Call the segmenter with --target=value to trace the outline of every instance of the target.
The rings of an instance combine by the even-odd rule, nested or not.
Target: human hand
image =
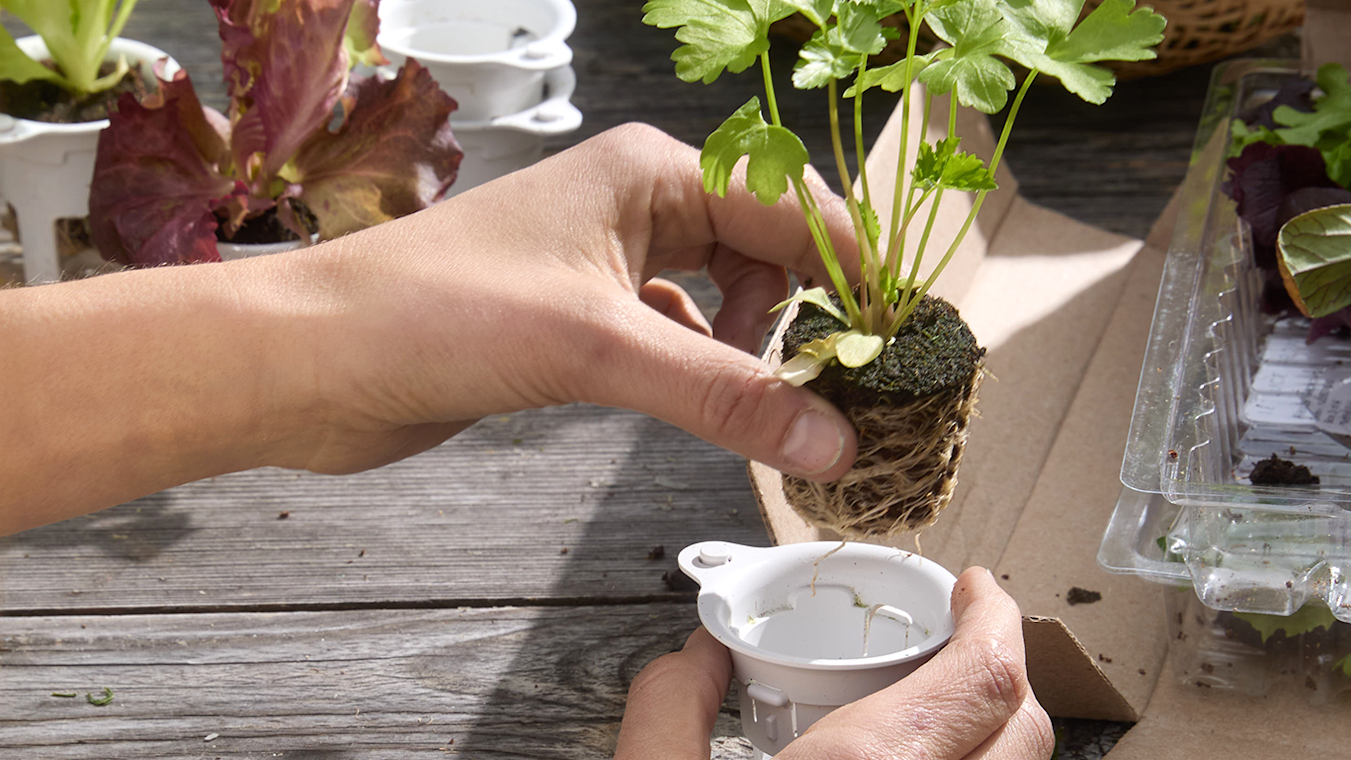
[[[793,196],[767,208],[737,187],[724,199],[704,193],[695,150],[649,127],[631,125],[613,129],[555,157],[422,212],[284,259],[290,301],[317,305],[331,317],[309,322],[297,343],[295,376],[314,382],[297,395],[321,401],[322,424],[311,425],[281,463],[330,473],[363,469],[430,447],[485,415],[579,401],[633,409],[664,419],[716,444],[792,473],[826,481],[842,475],[854,457],[854,432],[842,415],[816,395],[778,380],[752,355],[772,320],[768,309],[787,296],[787,269],[823,282],[827,276]],[[711,329],[687,293],[655,276],[664,269],[696,270],[705,267],[725,296]],[[841,251],[853,249],[847,211],[816,176],[809,177]],[[254,261],[246,265],[275,268],[279,262]]]
[[[421,212],[305,250],[221,264],[154,268],[0,293],[0,354],[6,361],[0,391],[15,412],[0,416],[0,483],[0,535],[114,505],[191,480],[267,465],[339,474],[374,467],[428,449],[487,415],[580,401],[645,411],[720,445],[791,473],[825,481],[842,475],[854,459],[855,437],[847,420],[821,397],[778,380],[752,354],[770,321],[769,308],[786,296],[786,268],[824,282],[825,274],[806,224],[790,197],[766,208],[740,187],[721,200],[703,192],[697,152],[650,127],[619,127],[538,164]],[[706,268],[725,296],[711,328],[685,292],[654,276],[664,270]],[[853,251],[851,227],[842,203],[809,171],[808,177],[839,251]]]
[[[776,756],[776,760],[898,760],[916,758],[935,760],[1044,760],[1054,752],[1054,735],[1048,717],[1036,700],[1027,681],[1021,619],[1017,605],[983,568],[970,568],[960,576],[953,592],[954,634],[948,645],[926,664],[891,687],[839,709],[817,722]],[[708,760],[708,738],[730,677],[730,661],[725,650],[702,628],[692,636],[683,651],[656,659],[633,681],[615,759]]]

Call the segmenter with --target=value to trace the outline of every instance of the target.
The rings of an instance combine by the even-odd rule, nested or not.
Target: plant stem
[[[863,120],[862,105],[863,92],[861,85],[867,70],[867,56],[863,56],[855,81],[858,88],[854,97],[854,119],[853,124],[856,158],[863,201],[864,206],[873,209],[871,199],[866,167],[866,156],[864,144],[862,124]]]
[[[893,336],[903,321],[904,315],[908,315],[911,309],[911,301],[918,301],[918,296],[912,298],[916,278],[920,270],[923,256],[940,208],[943,189],[939,188],[935,194],[924,230],[917,248],[916,258],[912,264],[903,293],[903,301],[899,310],[902,316],[895,320],[887,329],[887,337]],[[955,91],[949,95],[948,139],[956,136],[955,122],[958,102]],[[928,118],[931,112],[932,96],[926,103],[925,134],[928,130]],[[903,244],[905,231],[910,221],[908,217],[901,231]],[[915,206],[915,211],[924,201],[923,196]]]
[[[823,217],[809,189],[801,178],[794,178],[793,183],[798,199],[821,258],[833,285],[840,297],[852,326],[860,323],[861,317],[858,305],[853,296],[847,280],[834,252],[830,236]]]
[[[962,227],[936,268],[930,275],[914,298],[900,314],[893,326],[897,331],[923,296],[927,293],[952,257],[977,216],[989,190],[980,190]],[[992,176],[998,166],[1022,101],[1039,71],[1033,68],[1016,95],[990,163],[989,169]]]
[[[892,202],[892,211],[888,237],[889,248],[886,257],[886,263],[889,269],[896,271],[894,263],[900,255],[896,243],[903,209],[899,205],[904,194],[905,182],[905,169],[907,161],[910,105],[911,99],[913,68],[913,58],[917,47],[919,27],[926,10],[918,7],[918,2],[905,9],[909,33],[907,44],[905,71],[905,80],[902,96],[902,120],[900,144]]]
[[[918,201],[914,198],[919,190],[917,184],[911,183],[907,192],[904,207],[905,215],[896,237],[891,243],[891,249],[896,254],[894,260],[889,257],[888,266],[895,278],[899,279],[903,263],[906,235],[911,221],[919,206],[923,204],[928,196],[927,191],[922,194]],[[922,122],[922,139],[928,136],[932,107],[933,95],[926,91],[925,107]],[[914,274],[918,269],[923,255],[923,247],[917,248],[916,260],[911,264],[911,274],[905,295],[909,295],[909,288],[913,286]]]
[[[768,51],[761,52],[760,59],[764,82],[767,106],[770,112],[771,119],[773,126],[782,126],[777,104],[771,71],[771,66]]]
[[[870,285],[877,281],[876,263],[871,253],[871,248],[846,163],[838,111],[838,84],[833,78],[827,85],[828,110],[832,147],[836,165],[848,209],[852,220],[859,252],[860,271],[862,276],[859,291],[859,306],[863,319],[862,324],[852,325],[870,334],[874,332],[876,324],[873,301],[885,301],[879,298],[873,298]]]

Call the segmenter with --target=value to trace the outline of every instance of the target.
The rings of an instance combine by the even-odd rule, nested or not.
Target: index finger
[[[666,268],[697,270],[705,267],[719,243],[748,257],[790,269],[823,284],[830,281],[796,193],[791,188],[774,204],[766,206],[746,189],[744,161],[735,172],[725,198],[705,191],[699,161],[699,151],[648,125],[628,124],[591,138],[607,143],[588,155],[609,163],[606,173],[615,183],[615,197],[620,207],[620,226],[647,225],[647,230],[629,229],[630,233],[647,233],[647,259],[641,272],[646,280]],[[818,206],[840,263],[851,283],[857,279],[858,255],[852,224],[844,203],[809,165],[803,179]]]
[[[614,760],[707,760],[710,756],[710,737],[731,678],[731,664],[729,652],[701,626],[690,636],[682,650],[656,659],[642,670],[631,684]]]

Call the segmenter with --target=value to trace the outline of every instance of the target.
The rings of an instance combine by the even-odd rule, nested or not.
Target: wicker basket
[[[1150,7],[1168,19],[1164,40],[1158,47],[1158,57],[1152,60],[1135,62],[1117,62],[1106,64],[1123,80],[1166,73],[1188,66],[1212,62],[1250,50],[1262,43],[1298,28],[1304,19],[1304,0],[1147,0],[1139,5]],[[806,41],[817,28],[800,14],[775,23],[774,32],[799,41]],[[891,41],[885,50],[874,59],[884,66],[903,57],[905,40]],[[898,15],[884,20],[885,24],[903,27],[904,18]],[[1083,13],[1088,13],[1099,4],[1100,0],[1087,0]]]

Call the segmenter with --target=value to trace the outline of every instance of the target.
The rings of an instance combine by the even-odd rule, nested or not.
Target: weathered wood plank
[[[675,598],[662,573],[676,573],[675,556],[684,545],[713,537],[764,546],[767,539],[744,473],[744,460],[666,424],[632,412],[578,405],[486,419],[438,449],[375,471],[337,478],[272,469],[238,473],[177,488],[99,513],[0,539],[0,610],[9,615],[39,610],[194,609],[307,607],[356,604],[449,605],[535,600]],[[665,557],[648,557],[660,545]]]
[[[610,755],[630,679],[651,659],[679,647],[697,623],[692,604],[655,604],[572,608],[113,616],[8,619],[0,627],[0,756],[50,760],[206,757],[253,758],[403,758],[437,752],[492,758],[596,758]],[[750,757],[733,715],[725,710],[718,759]],[[113,702],[101,708],[87,703],[84,694],[112,688]],[[78,693],[75,699],[52,697],[52,692]]]

